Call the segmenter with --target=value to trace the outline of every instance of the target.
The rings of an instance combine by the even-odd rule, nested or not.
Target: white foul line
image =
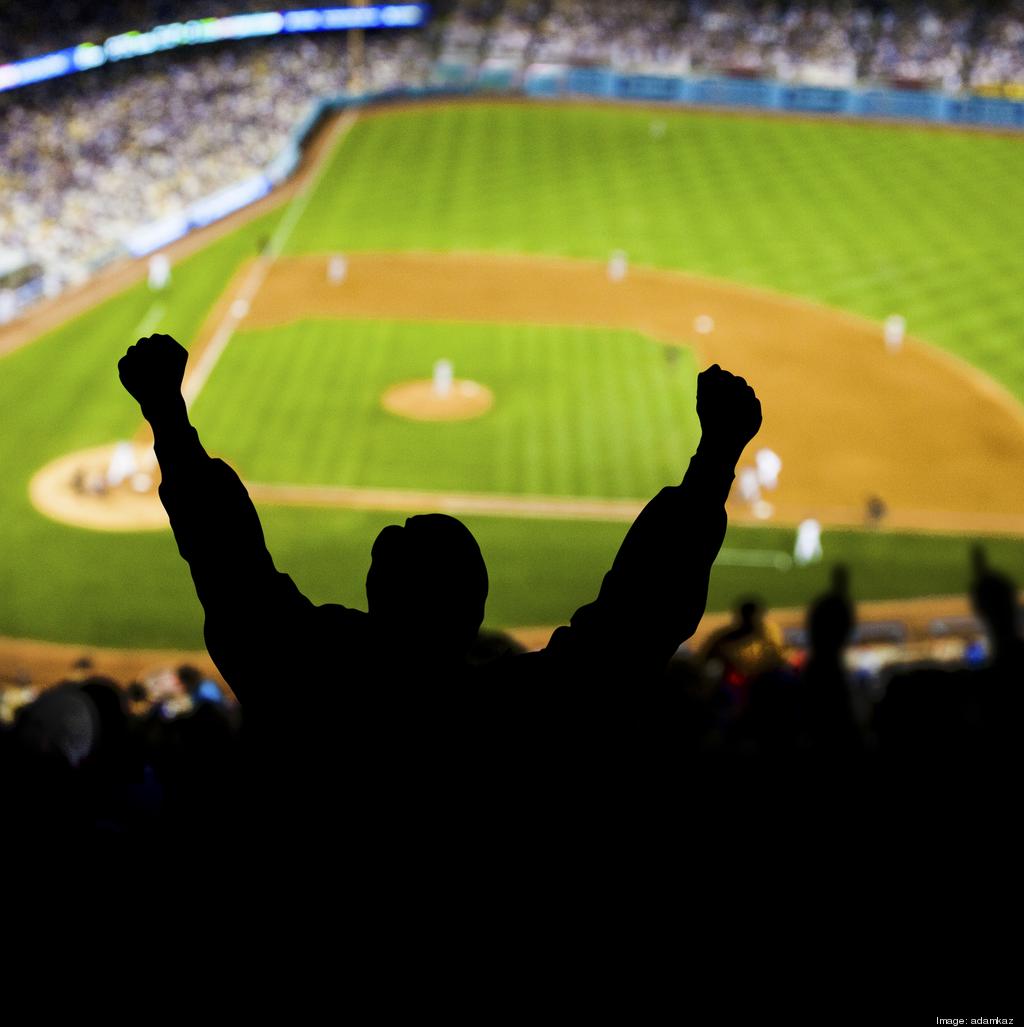
[[[154,301],[150,306],[132,333],[133,337],[138,338],[148,336],[159,323],[166,311],[165,305],[158,301]]]
[[[781,571],[791,570],[793,563],[792,557],[786,552],[774,550],[763,550],[721,549],[715,562],[722,566],[749,567],[768,567]]]
[[[327,154],[316,174],[306,188],[295,195],[289,203],[263,254],[256,260],[196,363],[192,367],[182,386],[182,393],[187,406],[191,406],[204,386],[238,326],[247,314],[271,267],[281,252],[288,238],[304,212],[312,196],[318,187],[335,150],[359,117],[356,108],[348,108],[339,120]]]
[[[272,261],[268,256],[260,256],[252,266],[237,294],[196,363],[190,368],[190,372],[182,386],[182,394],[188,407],[190,407],[207,381],[215,365],[225,350],[230,339],[241,320],[248,312],[251,302],[265,279]]]

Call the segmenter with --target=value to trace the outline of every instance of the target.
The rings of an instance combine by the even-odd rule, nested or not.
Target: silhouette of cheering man
[[[745,381],[714,365],[697,378],[697,409],[703,436],[681,484],[664,488],[640,513],[624,540],[595,600],[579,609],[542,652],[507,657],[471,673],[464,660],[482,622],[488,586],[486,567],[474,537],[458,519],[438,514],[410,517],[404,524],[385,527],[374,542],[366,586],[368,613],[333,604],[314,605],[272,561],[255,508],[238,476],[225,462],[208,457],[190,420],[181,392],[188,352],[168,335],[153,335],[133,345],[119,363],[120,379],[152,427],[162,478],[159,492],[182,556],[188,562],[205,615],[205,637],[210,655],[243,705],[248,725],[260,718],[268,730],[281,731],[291,693],[361,715],[372,705],[390,732],[403,717],[417,730],[416,720],[428,706],[432,716],[461,683],[475,682],[457,700],[460,710],[482,692],[481,678],[516,705],[528,693],[544,706],[547,694],[523,685],[629,681],[657,675],[704,615],[710,571],[726,530],[725,504],[739,456],[761,425],[760,402]]]

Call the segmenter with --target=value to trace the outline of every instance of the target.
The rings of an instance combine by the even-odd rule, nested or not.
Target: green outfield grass
[[[893,312],[905,314],[909,330],[976,363],[1024,400],[1024,296],[1019,255],[1024,239],[1024,139],[915,127],[579,106],[468,105],[371,117],[357,124],[324,177],[331,187],[318,191],[289,242],[289,252],[369,249],[492,250],[600,258],[620,247],[636,262],[703,273],[804,296],[880,319]],[[658,139],[649,132],[654,120],[666,126]]]
[[[1024,399],[1024,297],[1015,260],[1024,238],[1024,140],[889,127],[576,107],[468,106],[361,119],[338,151],[287,244],[287,252],[418,249],[532,252],[599,258],[623,247],[633,261],[711,274],[814,298],[872,316],[904,312],[911,331],[965,357]],[[694,436],[689,363],[668,367],[658,345],[629,333],[515,327],[425,326],[308,321],[273,332],[245,332],[233,340],[196,406],[196,420],[210,445],[262,480],[641,497],[680,474]],[[137,425],[137,411],[116,382],[115,361],[152,313],[152,296],[139,285],[0,362],[0,514],[6,550],[0,557],[0,633],[108,644],[201,645],[201,623],[190,579],[169,535],[98,535],[53,524],[30,508],[25,485],[36,468],[61,453],[127,436]],[[593,594],[624,532],[625,525],[466,518],[481,542],[493,576],[488,622],[503,625],[559,622]],[[274,508],[264,511],[268,540],[279,562],[313,597],[359,604],[374,533],[398,515]],[[964,591],[969,539],[826,531],[826,557],[852,563],[855,593],[863,599]],[[453,356],[458,371],[519,399],[475,423],[435,426],[405,424],[379,411],[375,400],[387,378],[426,377],[436,355]],[[177,267],[159,327],[189,341],[237,266],[275,226],[275,214],[230,235]],[[729,553],[789,550],[788,531],[732,528],[712,583],[711,608],[723,608],[740,593],[757,592],[776,604],[802,604],[825,583],[826,567],[788,571],[733,566]],[[1024,579],[1024,543],[1003,539],[990,544],[993,560]],[[649,134],[652,119],[667,125],[662,139]],[[353,408],[366,416],[353,432]]]

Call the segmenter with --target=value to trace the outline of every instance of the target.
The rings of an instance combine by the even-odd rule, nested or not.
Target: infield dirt
[[[878,323],[791,297],[669,271],[633,267],[622,282],[609,282],[604,263],[560,259],[473,254],[359,254],[350,257],[347,280],[337,288],[327,282],[324,256],[281,259],[272,267],[241,328],[267,327],[309,317],[368,318],[620,327],[640,331],[664,343],[693,346],[703,367],[715,361],[746,375],[762,399],[766,419],[757,443],[780,453],[784,468],[773,500],[776,522],[791,523],[812,515],[829,524],[861,525],[866,498],[875,494],[886,500],[889,527],[924,530],[1024,533],[1024,409],[982,373],[927,344],[909,338],[898,353],[887,352]],[[713,318],[714,331],[701,335],[693,327],[702,314]]]
[[[756,445],[773,448],[784,461],[779,487],[771,495],[774,523],[793,524],[812,516],[829,525],[861,526],[868,496],[881,496],[888,507],[888,528],[1024,535],[1024,409],[981,372],[935,348],[909,338],[897,354],[886,351],[880,324],[795,298],[670,271],[633,267],[623,281],[611,282],[602,262],[487,254],[351,254],[344,284],[329,284],[325,256],[280,258],[271,266],[239,329],[265,328],[307,318],[364,318],[617,327],[636,330],[667,344],[693,346],[702,366],[715,362],[744,373],[760,395],[766,417]],[[95,526],[104,500],[68,496],[66,462],[33,483],[33,500],[49,515]],[[371,489],[296,489],[287,483],[260,483],[259,502],[369,508],[378,502]],[[381,499],[377,508],[391,509],[394,502],[476,513],[479,497],[467,496],[468,508],[455,497],[426,492]],[[599,498],[542,497],[551,516],[601,517]],[[248,269],[244,265],[196,340],[190,366],[217,330],[220,309],[229,303]],[[519,497],[490,497],[486,512],[515,516],[522,513]],[[640,507],[616,500],[604,515],[628,521]],[[117,529],[126,529],[124,504],[110,507]],[[705,335],[694,330],[696,319],[710,317],[715,328]],[[730,511],[736,520],[752,519],[745,505],[734,502]],[[94,507],[84,519],[72,515],[75,501]],[[156,527],[159,515],[140,519],[139,529]]]

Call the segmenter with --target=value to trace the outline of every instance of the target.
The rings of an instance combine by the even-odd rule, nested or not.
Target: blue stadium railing
[[[829,114],[851,117],[904,119],[959,125],[1024,129],[1024,102],[971,95],[963,96],[931,91],[902,90],[879,88],[833,88],[785,83],[767,80],[718,77],[691,77],[620,73],[606,68],[544,66],[526,71],[522,89],[528,96],[543,97],[578,95],[612,99],[723,107],[743,107],[774,111]]]

